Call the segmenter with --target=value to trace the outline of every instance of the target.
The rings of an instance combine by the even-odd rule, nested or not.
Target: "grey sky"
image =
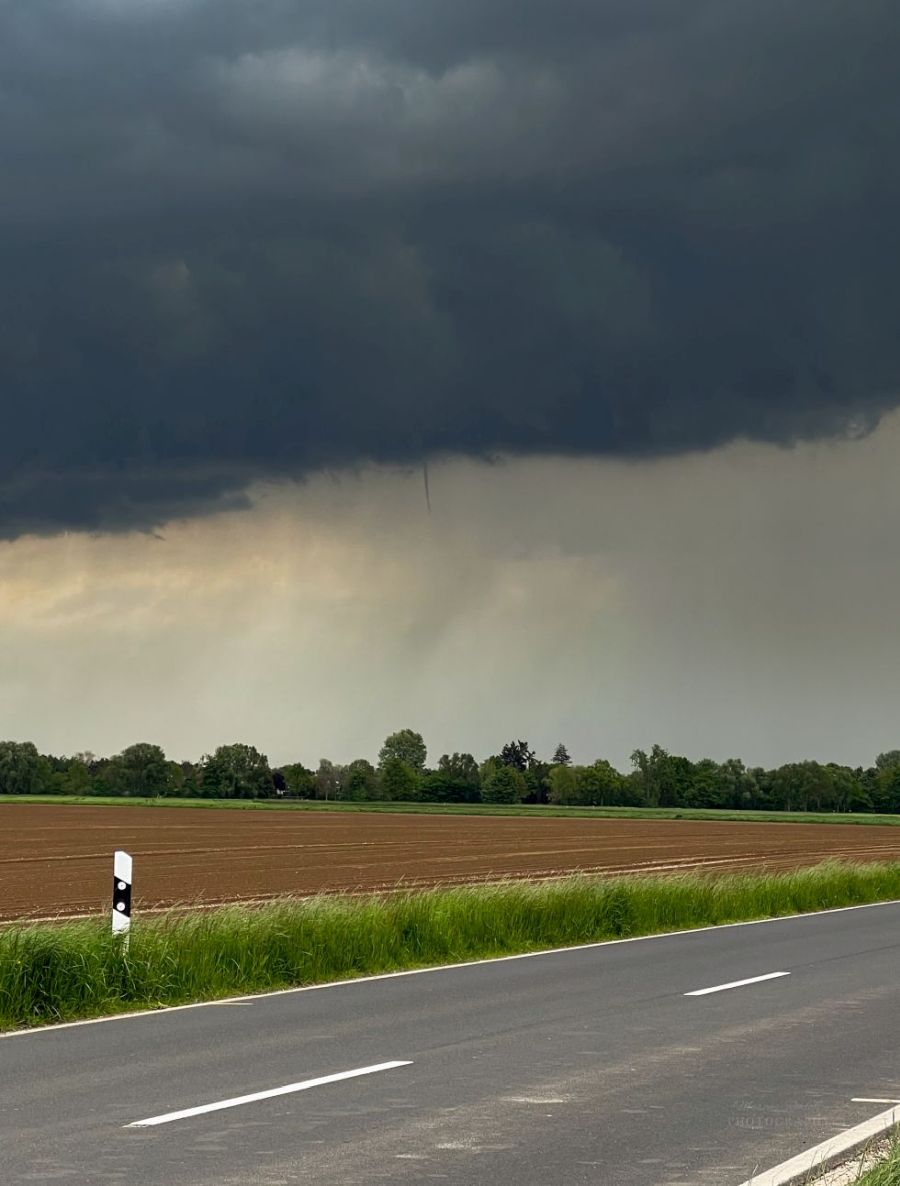
[[[562,739],[580,760],[604,754],[623,766],[632,747],[657,741],[684,752],[768,763],[809,756],[864,763],[897,738],[900,388],[900,154],[900,24],[892,0],[57,0],[0,4],[0,736],[31,737],[48,751],[114,750],[144,737],[188,757],[235,738],[256,742],[276,761],[373,756],[389,729],[420,727],[432,748],[488,753],[516,734],[548,752]],[[420,465],[430,459],[434,514],[425,514]]]
[[[898,400],[900,257],[894,219],[900,192],[900,29],[894,0],[556,0],[320,0],[32,0],[0,5],[0,401],[0,536],[83,528],[130,529],[241,504],[253,482],[352,465],[446,455],[543,454],[654,455],[715,446],[741,436],[775,441],[867,431]]]

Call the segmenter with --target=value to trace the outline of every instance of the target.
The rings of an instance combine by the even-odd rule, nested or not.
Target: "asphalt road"
[[[126,1183],[130,1186],[367,1186],[372,1183],[445,1183],[449,1186],[575,1186],[731,1186],[885,1109],[882,1103],[853,1103],[854,1097],[900,1099],[900,905],[891,905],[613,944],[17,1035],[0,1038],[0,1179],[4,1183]],[[394,1062],[404,1064],[143,1127],[133,1124],[213,1103]],[[684,995],[745,979],[755,982],[703,995]]]

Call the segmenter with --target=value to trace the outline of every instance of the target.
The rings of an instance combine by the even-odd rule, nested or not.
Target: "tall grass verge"
[[[806,1186],[824,1186],[824,1182],[839,1182],[847,1186],[900,1186],[900,1129],[896,1129],[883,1138],[877,1138],[868,1146],[849,1160],[846,1164],[824,1172],[815,1172],[808,1178]]]
[[[135,920],[127,955],[109,932],[107,920],[54,925],[15,925],[0,932],[0,1028],[14,1028],[359,976],[583,943],[896,899],[900,899],[900,865],[827,864],[789,874],[601,880],[580,876],[538,885],[520,882],[358,898],[324,897],[302,901],[285,901],[254,909],[233,907]]]
[[[855,1181],[857,1186],[900,1186],[900,1135],[895,1133],[888,1151],[884,1159],[866,1172],[862,1173]]]

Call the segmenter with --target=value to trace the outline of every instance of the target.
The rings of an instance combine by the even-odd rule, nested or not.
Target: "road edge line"
[[[794,1157],[767,1171],[753,1176],[740,1186],[803,1186],[810,1181],[810,1173],[822,1174],[838,1166],[866,1148],[869,1144],[900,1124],[900,1106],[896,1106]]]

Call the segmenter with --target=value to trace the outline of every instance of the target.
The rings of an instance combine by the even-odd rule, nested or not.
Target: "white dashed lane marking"
[[[315,1087],[395,1069],[404,1066],[412,1065],[411,1060],[387,1062],[310,1079],[263,1091],[166,1113],[130,1123],[126,1128],[143,1128],[161,1125],[184,1119],[307,1090]]]
[[[725,991],[778,978],[789,976],[790,972],[780,971],[740,980],[726,983],[685,993],[684,995],[690,997],[697,997]]]

